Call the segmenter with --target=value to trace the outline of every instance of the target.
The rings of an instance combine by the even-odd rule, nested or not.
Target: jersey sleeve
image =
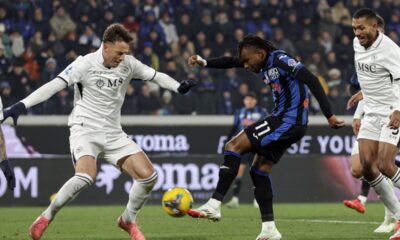
[[[140,61],[135,58],[136,57],[130,56],[126,56],[129,58],[129,62],[131,69],[132,73],[131,74],[131,79],[136,80],[149,81],[153,80],[157,72],[156,71],[156,70],[144,64]]]
[[[389,52],[389,55],[385,57],[385,66],[390,73],[393,80],[394,81],[398,84],[400,83],[400,60],[399,62],[400,56],[400,47],[396,46],[392,47]]]
[[[274,58],[274,62],[277,66],[285,71],[289,75],[295,78],[297,75],[298,71],[304,67],[304,66],[301,62],[297,60],[293,57],[284,52],[283,52],[276,54]]]
[[[81,82],[85,73],[85,66],[86,66],[85,62],[84,57],[80,56],[79,57],[64,69],[57,77],[61,79],[65,82],[66,82],[68,86],[77,83]]]

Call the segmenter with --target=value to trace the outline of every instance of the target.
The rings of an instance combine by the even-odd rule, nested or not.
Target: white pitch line
[[[321,223],[329,223],[348,224],[359,224],[374,225],[379,224],[382,222],[370,221],[369,222],[363,221],[349,221],[333,220],[329,220],[311,219],[275,219],[278,221],[297,222],[302,222]]]

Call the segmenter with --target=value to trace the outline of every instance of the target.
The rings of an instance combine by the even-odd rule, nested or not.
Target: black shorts
[[[275,163],[277,163],[287,149],[294,143],[298,141],[304,136],[306,132],[307,126],[303,125],[296,125],[284,122],[279,118],[272,116],[266,118],[247,127],[244,130],[251,143],[252,147],[252,152],[259,154],[266,157]]]

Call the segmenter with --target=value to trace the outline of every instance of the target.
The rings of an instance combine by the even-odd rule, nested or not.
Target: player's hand
[[[342,120],[336,119],[338,118],[334,115],[333,115],[328,119],[329,125],[330,127],[334,129],[336,129],[341,128],[345,126],[344,121]]]
[[[183,80],[180,84],[180,85],[177,90],[181,94],[185,94],[193,87],[197,85],[197,81],[193,80]]]
[[[353,119],[352,124],[352,129],[355,136],[357,136],[361,125],[361,120],[359,119]]]
[[[9,117],[11,117],[13,120],[14,125],[18,125],[17,124],[18,119],[21,114],[26,113],[26,109],[25,105],[21,102],[17,102],[19,103],[14,104],[7,108],[3,110],[3,114],[4,118],[2,121],[3,122]]]
[[[355,94],[348,100],[347,105],[347,110],[348,110],[354,106],[355,104],[363,99],[363,95],[361,91],[359,91],[359,92]]]
[[[400,111],[396,110],[390,115],[390,121],[388,125],[391,129],[398,129],[400,126]]]
[[[188,60],[188,64],[191,66],[196,66],[205,67],[207,65],[207,61],[200,56],[198,55],[192,55]]]
[[[8,187],[11,191],[15,188],[15,175],[12,167],[9,161],[10,160],[4,160],[0,162],[0,167],[3,172],[5,177],[7,181]]]

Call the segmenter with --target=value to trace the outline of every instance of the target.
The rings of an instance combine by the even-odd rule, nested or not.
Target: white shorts
[[[99,154],[103,154],[106,161],[114,166],[118,167],[117,163],[121,158],[143,151],[127,134],[122,131],[113,132],[99,131],[95,131],[91,129],[82,127],[81,125],[73,125],[70,129],[70,149],[74,163],[81,157],[87,155],[97,158]]]
[[[361,121],[361,127],[359,131],[357,139],[367,139],[376,141],[389,143],[397,146],[400,138],[399,129],[390,129],[388,126],[389,120],[390,122],[389,116],[365,115]]]
[[[351,156],[353,156],[359,154],[359,145],[357,140],[356,140],[353,145],[352,152],[351,151]]]

